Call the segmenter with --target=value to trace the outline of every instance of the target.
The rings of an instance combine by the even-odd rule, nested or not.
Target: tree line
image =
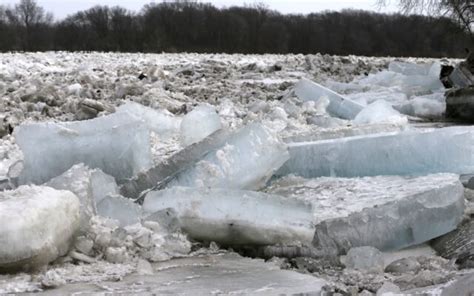
[[[470,47],[472,41],[468,32],[463,31],[457,23],[448,18],[418,15],[384,14],[359,10],[344,10],[340,12],[328,12],[303,14],[283,14],[269,9],[263,5],[223,8],[219,9],[211,4],[188,1],[167,2],[145,5],[140,12],[136,13],[120,7],[97,6],[73,14],[60,21],[53,21],[52,15],[48,13],[33,0],[22,0],[13,7],[0,6],[0,51],[45,51],[50,50],[83,51],[145,52],[249,53],[300,53],[304,54],[321,53],[344,55],[351,54],[373,56],[385,56],[464,57],[464,48]]]

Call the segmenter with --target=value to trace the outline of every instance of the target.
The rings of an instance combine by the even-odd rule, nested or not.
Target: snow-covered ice
[[[404,124],[408,123],[407,117],[401,114],[396,110],[389,103],[384,100],[377,100],[366,107],[360,112],[357,115],[354,119],[354,123],[359,124],[368,124],[383,123]]]
[[[24,155],[24,169],[20,177],[20,184],[32,183],[36,184],[45,182],[65,172],[74,164],[83,163],[92,168],[100,168],[106,173],[112,175],[119,181],[123,180],[151,167],[150,140],[149,131],[142,121],[126,113],[118,113],[90,120],[75,122],[51,123],[26,123],[15,129],[15,138]]]
[[[146,196],[143,206],[144,211],[151,213],[169,208],[174,209],[177,213],[182,229],[193,238],[206,241],[213,241],[224,244],[249,245],[270,245],[280,243],[310,242],[313,236],[312,216],[311,207],[303,202],[284,198],[259,192],[223,189],[195,188],[175,187],[170,189],[149,192]]]
[[[268,192],[307,202],[313,206],[313,219],[316,231],[314,244],[323,248],[329,248],[345,254],[351,247],[364,246],[372,246],[384,251],[399,249],[424,242],[453,230],[461,220],[464,212],[464,191],[458,175],[450,174],[436,174],[419,177],[382,176],[359,178],[331,178],[325,177],[314,179],[306,179],[294,176],[286,177],[276,181],[269,187]]]
[[[43,186],[22,186],[13,191],[0,192],[0,241],[0,271],[7,271],[23,269],[28,270],[40,267],[67,253],[74,234],[78,230],[80,222],[80,203],[78,198],[72,193],[68,191],[62,191]]]

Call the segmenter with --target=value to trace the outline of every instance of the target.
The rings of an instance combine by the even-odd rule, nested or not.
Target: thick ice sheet
[[[421,175],[433,173],[446,172],[460,174],[468,174],[474,172],[474,127],[462,127],[458,126],[438,129],[420,130],[409,130],[400,132],[386,133],[309,142],[289,143],[290,158],[276,174],[280,176],[292,174],[308,177],[333,176],[348,177],[384,175]]]
[[[435,174],[419,177],[382,176],[359,178],[326,178],[306,179],[299,177],[291,176],[283,178],[273,183],[268,190],[268,192],[307,202],[313,206],[313,220],[315,224],[316,233],[314,243],[318,246],[336,248],[341,253],[347,252],[351,247],[364,246],[372,246],[382,250],[394,250],[419,244],[453,230],[461,220],[464,210],[463,188],[458,176],[453,174]]]
[[[324,97],[329,100],[329,104],[327,107],[327,112],[334,116],[339,117],[343,119],[352,119],[363,109],[362,105],[342,96],[337,93],[318,84],[307,79],[303,78],[295,85],[294,89],[294,93],[301,99],[305,101],[317,101]]]
[[[22,186],[13,191],[0,192],[0,240],[0,271],[5,271],[21,269],[31,269],[39,267],[52,261],[66,253],[73,235],[79,227],[80,217],[80,202],[74,194],[68,191],[62,191],[43,186]]]
[[[32,183],[36,184],[43,183],[65,172],[74,164],[83,163],[92,168],[100,168],[106,173],[115,177],[118,181],[123,180],[151,167],[151,162],[149,131],[143,122],[127,113],[118,113],[90,120],[75,122],[51,123],[35,123],[23,124],[15,130],[15,138],[24,155],[24,168],[19,180],[20,184]]]
[[[223,189],[195,188],[175,187],[170,189],[149,192],[146,197],[143,206],[144,211],[150,214],[170,207],[176,211],[183,230],[191,237],[198,240],[211,241],[229,245],[253,244],[258,245],[270,245],[280,243],[310,242],[313,235],[312,216],[311,207],[303,202],[284,198],[259,192]]]
[[[275,171],[279,169],[284,162],[288,159],[288,153],[286,145],[274,134],[260,124],[256,123],[252,123],[242,128],[230,136],[223,146],[216,150],[211,151],[207,154],[199,161],[184,171],[179,173],[168,185],[168,187],[176,186],[199,187],[216,187],[232,189],[257,189],[262,188]]]

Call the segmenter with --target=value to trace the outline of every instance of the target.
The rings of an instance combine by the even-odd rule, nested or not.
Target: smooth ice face
[[[178,133],[181,121],[181,118],[176,117],[172,114],[166,110],[156,110],[152,108],[144,106],[140,104],[133,102],[129,101],[122,105],[117,108],[116,112],[121,113],[126,112],[134,116],[143,120],[146,124],[149,129],[159,135],[164,137],[168,137]]]
[[[383,100],[378,100],[364,108],[354,119],[355,124],[366,124],[383,123],[404,124],[408,123],[407,117],[401,114],[393,108],[391,104]]]
[[[67,253],[73,234],[78,230],[80,221],[80,202],[74,194],[68,191],[62,191],[43,186],[22,186],[14,191],[0,192],[0,238],[0,271],[6,271],[27,268],[36,268],[48,263]]]
[[[139,223],[142,215],[142,211],[141,206],[135,203],[131,200],[118,195],[116,196],[108,196],[102,199],[100,203],[98,203],[97,208],[97,213],[101,216],[111,218],[119,221],[121,227],[134,224]]]
[[[287,146],[282,142],[271,132],[260,124],[254,123],[244,127],[235,133],[231,135],[222,147],[207,154],[198,162],[176,176],[168,185],[168,187],[176,186],[199,187],[216,187],[232,189],[258,189],[264,186],[266,182],[273,174],[288,158]]]
[[[418,64],[405,62],[393,61],[394,62],[390,62],[388,67],[389,71],[400,73],[400,74],[412,76],[413,75],[428,75],[430,72],[430,70],[433,66],[433,64]]]
[[[351,247],[366,246],[372,246],[384,251],[398,249],[413,245],[419,244],[446,233],[456,228],[462,217],[464,210],[464,203],[463,188],[458,175],[450,174],[437,174],[419,177],[383,176],[359,178],[327,178],[307,179],[291,176],[283,178],[273,183],[268,189],[269,193],[277,194],[309,203],[313,206],[313,220],[315,224],[315,237],[313,243],[318,247],[337,249],[339,253],[346,253]]]
[[[313,234],[311,207],[303,202],[258,192],[221,189],[174,187],[170,189],[148,192],[143,205],[144,212],[152,213],[169,208],[176,211],[182,229],[194,239],[208,241],[213,241],[224,244],[244,244],[267,245],[281,243],[310,242]]]
[[[105,174],[99,169],[92,170],[83,164],[79,164],[73,166],[67,171],[59,176],[52,179],[44,185],[60,190],[67,190],[73,192],[79,199],[81,203],[81,229],[87,229],[91,217],[97,214],[96,208],[96,204],[105,197],[110,194],[116,194],[118,191],[118,187],[113,177]]]
[[[183,146],[188,146],[194,143],[196,143],[202,140],[216,131],[222,128],[221,120],[214,107],[206,104],[203,104],[196,107],[184,117],[181,123],[180,128],[180,140]]]
[[[152,162],[150,148],[149,131],[143,122],[127,113],[117,113],[90,120],[76,122],[48,123],[34,123],[24,124],[15,129],[15,138],[24,155],[24,169],[19,178],[20,184],[34,183],[36,184],[43,183],[63,173],[75,164],[83,163],[92,168],[100,168],[106,173],[112,175],[119,181],[123,180],[151,167]]]
[[[322,98],[326,98],[329,100],[329,104],[327,107],[327,112],[334,116],[344,119],[352,119],[363,109],[362,105],[342,96],[337,93],[318,84],[307,79],[303,78],[295,85],[294,90],[294,94],[304,101],[318,101]]]
[[[290,158],[276,174],[282,176],[289,174],[293,174],[311,178],[323,176],[353,177],[362,176],[389,175],[421,175],[433,173],[446,172],[460,174],[469,174],[474,172],[474,127],[461,127],[457,126],[438,129],[420,130],[409,130],[401,132],[386,133],[329,140],[293,143],[289,143]]]

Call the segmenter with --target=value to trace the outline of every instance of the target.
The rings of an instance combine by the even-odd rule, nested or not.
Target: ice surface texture
[[[65,254],[68,250],[70,240],[79,227],[80,219],[80,202],[74,194],[68,191],[61,191],[42,186],[22,186],[14,191],[0,193],[0,241],[0,271],[35,268],[48,263]]]
[[[135,203],[131,200],[118,195],[114,196],[108,196],[101,200],[101,201],[97,206],[97,211],[100,216],[106,217],[118,220],[121,227],[134,224],[139,223],[141,218],[142,212],[141,206]]]
[[[464,210],[463,188],[458,176],[453,174],[436,174],[419,177],[383,176],[359,178],[327,178],[307,179],[291,176],[278,180],[270,186],[269,192],[310,203],[313,207],[313,219],[316,231],[314,243],[323,248],[337,249],[339,253],[346,253],[351,247],[364,246],[372,246],[382,250],[400,249],[404,247],[421,243],[453,230],[461,220]]]
[[[181,121],[181,118],[176,117],[169,112],[160,110],[156,110],[142,105],[134,102],[127,102],[117,108],[116,112],[121,113],[126,112],[134,116],[143,120],[146,124],[150,130],[156,133],[161,136],[167,137],[171,136],[176,133],[178,133]]]
[[[366,107],[360,112],[357,115],[354,119],[354,123],[361,124],[389,123],[398,124],[407,124],[408,120],[406,116],[402,115],[396,110],[392,106],[392,105],[384,100],[377,100]]]
[[[61,174],[70,168],[73,164],[83,163],[92,168],[100,168],[106,173],[115,177],[118,181],[131,177],[140,171],[148,169],[152,163],[150,150],[149,131],[143,122],[127,113],[117,113],[111,115],[85,121],[57,123],[35,123],[23,124],[15,130],[15,138],[24,155],[24,169],[19,179],[20,184],[32,183],[37,184],[43,183]]]
[[[327,107],[327,112],[334,116],[339,117],[343,119],[352,119],[363,109],[362,105],[340,95],[335,92],[320,85],[307,79],[303,78],[295,85],[294,90],[295,94],[301,99],[305,101],[317,101],[324,97],[325,97],[329,100],[329,104]]]
[[[310,242],[313,236],[312,215],[311,207],[303,202],[258,192],[222,189],[174,187],[170,189],[148,192],[143,205],[144,212],[152,213],[169,208],[174,209],[177,213],[182,229],[194,239],[208,241],[213,241],[224,244],[245,244],[268,245],[280,243],[293,243],[297,241]]]
[[[289,143],[290,159],[276,174],[281,175],[294,174],[306,177],[333,176],[346,177],[385,175],[421,175],[433,173],[446,172],[460,174],[468,174],[474,172],[474,127],[458,127],[424,130],[410,130],[401,132],[387,133],[310,142]]]
[[[203,104],[196,107],[184,117],[181,123],[180,128],[180,140],[183,146],[188,146],[192,144],[200,141],[221,128],[222,126],[219,115],[216,112],[215,108],[210,105]]]
[[[271,132],[260,124],[254,123],[244,127],[231,135],[222,147],[207,154],[198,162],[191,167],[181,173],[177,174],[176,178],[169,183],[167,187],[178,186],[199,187],[203,186],[210,187],[216,187],[232,189],[258,189],[264,186],[266,182],[281,166],[288,158],[287,146]]]

